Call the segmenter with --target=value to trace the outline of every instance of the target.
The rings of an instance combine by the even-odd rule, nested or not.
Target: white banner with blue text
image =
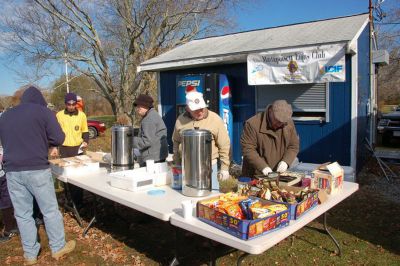
[[[310,47],[306,47],[287,50],[275,50],[270,52],[266,52],[254,54],[249,54],[247,58],[248,78],[248,85],[255,85],[282,84],[312,83],[337,82],[345,82],[345,48],[344,44],[330,44]]]

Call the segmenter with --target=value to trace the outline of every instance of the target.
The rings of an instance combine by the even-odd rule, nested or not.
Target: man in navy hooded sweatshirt
[[[49,109],[40,91],[34,87],[29,87],[23,94],[19,105],[3,113],[0,119],[0,138],[4,151],[3,161],[7,176],[8,187],[21,237],[25,260],[25,264],[30,265],[36,264],[40,246],[37,239],[37,229],[33,216],[33,198],[35,198],[43,215],[47,235],[53,258],[57,259],[70,252],[75,248],[75,240],[66,243],[64,231],[63,218],[58,208],[51,171],[49,166],[48,155],[57,155],[57,147],[63,143],[65,136],[53,112]]]

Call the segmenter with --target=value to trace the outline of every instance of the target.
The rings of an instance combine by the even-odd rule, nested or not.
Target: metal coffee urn
[[[211,148],[212,136],[209,130],[193,129],[182,131],[182,169],[183,173],[182,188],[182,193],[187,196],[208,196],[211,192],[211,173],[212,169],[211,162]]]
[[[112,133],[111,139],[112,139],[111,161],[112,171],[120,171],[130,169],[132,169],[134,165],[133,154],[133,127],[129,126],[116,125],[112,127],[111,131]]]

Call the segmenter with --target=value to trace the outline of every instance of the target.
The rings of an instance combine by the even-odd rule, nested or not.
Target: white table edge
[[[180,215],[176,214],[172,215],[170,221],[172,225],[211,239],[224,244],[254,255],[261,254],[284,239],[303,227],[330,209],[357,191],[359,187],[357,183],[345,182],[345,188],[336,195],[330,197],[328,201],[319,205],[315,208],[310,210],[302,217],[299,220],[291,221],[289,226],[251,240],[242,240],[233,236],[205,223],[194,217],[190,220],[186,220]],[[193,227],[191,224],[197,225]]]

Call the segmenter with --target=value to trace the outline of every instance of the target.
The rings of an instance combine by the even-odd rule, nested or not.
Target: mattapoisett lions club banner
[[[338,82],[345,82],[345,48],[343,44],[334,44],[332,45],[325,45],[310,47],[299,48],[288,50],[283,50],[254,54],[249,54],[247,58],[248,76],[248,85],[282,84],[311,83]]]

